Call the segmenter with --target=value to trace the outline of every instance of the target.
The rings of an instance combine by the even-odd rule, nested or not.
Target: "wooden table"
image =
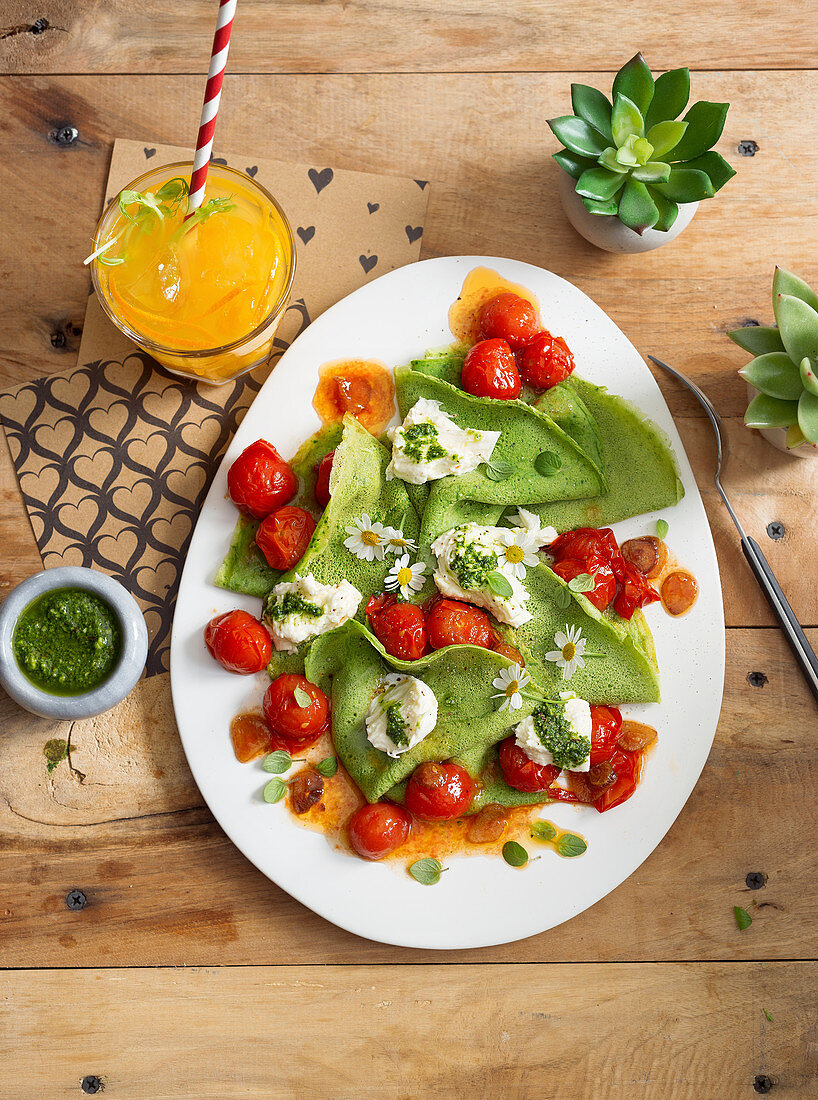
[[[111,1097],[639,1096],[703,1098],[816,1095],[816,710],[739,552],[736,536],[712,490],[712,440],[698,406],[660,377],[703,491],[720,558],[728,626],[725,701],[713,751],[691,799],[659,849],[615,893],[565,926],[517,944],[458,954],[399,950],[358,939],[322,921],[268,882],[232,847],[205,808],[175,745],[176,764],[134,812],[100,816],[93,783],[43,792],[41,727],[4,697],[0,703],[0,965],[0,1096],[47,1098],[93,1091],[98,1077]],[[574,281],[606,309],[642,352],[658,354],[699,380],[724,415],[733,452],[725,482],[745,526],[761,543],[809,634],[818,645],[814,526],[818,464],[784,457],[742,426],[745,387],[734,371],[746,358],[723,334],[748,318],[771,321],[770,282],[776,261],[816,283],[818,218],[814,6],[726,0],[712,10],[695,3],[517,1],[514,6],[459,0],[327,3],[241,0],[217,135],[221,147],[433,180],[423,254],[499,253],[543,265]],[[74,363],[90,280],[80,263],[96,220],[113,136],[185,144],[195,131],[214,17],[212,0],[5,0],[0,11],[0,386],[65,369]],[[613,71],[640,47],[655,70],[690,64],[695,97],[733,102],[720,148],[739,172],[674,245],[641,257],[611,257],[580,241],[561,214],[547,118],[567,112],[572,79],[609,87]],[[0,584],[13,585],[41,566],[4,445],[0,489]],[[82,889],[90,903],[75,912],[65,902],[71,888]],[[753,926],[739,932],[732,906],[749,909]]]

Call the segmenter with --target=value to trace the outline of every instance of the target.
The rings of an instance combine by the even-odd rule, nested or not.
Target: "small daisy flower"
[[[417,549],[417,543],[413,540],[407,538],[401,530],[391,527],[386,527],[382,533],[386,541],[386,550],[397,555],[402,555],[407,552],[415,552]]]
[[[577,668],[585,668],[584,654],[585,655],[586,642],[579,627],[571,627],[566,624],[565,631],[556,631],[554,638],[554,643],[558,648],[545,654],[546,660],[553,662],[562,669],[562,677],[564,681],[570,680]]]
[[[363,514],[345,529],[349,536],[344,542],[344,546],[358,558],[366,561],[383,560],[386,552],[386,532],[383,524],[379,522],[373,522],[367,514]]]
[[[406,599],[410,598],[411,593],[419,591],[423,588],[426,565],[419,561],[410,565],[409,555],[405,554],[397,559],[387,574],[384,582],[385,588],[389,591],[399,590],[402,596]]]
[[[558,534],[553,526],[542,527],[538,516],[529,510],[520,507],[515,515],[509,518],[516,528],[524,529],[534,540],[538,548],[549,544],[557,538]]]
[[[512,711],[521,709],[523,703],[521,692],[530,682],[530,676],[520,664],[514,664],[505,669],[501,670],[496,678],[492,682],[492,686],[498,690],[492,697],[503,701],[499,704],[499,710],[507,710]]]
[[[523,529],[519,528],[515,530],[504,531],[500,536],[501,546],[497,548],[500,568],[520,580],[525,578],[527,566],[536,566],[538,562],[537,552],[538,546],[532,535]]]

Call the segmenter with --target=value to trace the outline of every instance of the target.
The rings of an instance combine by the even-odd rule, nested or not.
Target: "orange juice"
[[[286,217],[272,196],[252,179],[235,170],[216,165],[209,167],[204,205],[188,218],[187,193],[191,164],[176,164],[158,168],[140,177],[110,203],[97,228],[93,266],[94,285],[104,308],[120,329],[173,373],[216,383],[225,382],[267,360],[291,288],[295,263],[293,236]]]

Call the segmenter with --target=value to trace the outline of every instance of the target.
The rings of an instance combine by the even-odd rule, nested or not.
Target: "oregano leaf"
[[[528,854],[526,850],[522,845],[515,841],[508,841],[503,845],[502,852],[502,856],[506,863],[513,867],[517,868],[525,866],[528,862]]]
[[[740,931],[746,930],[752,923],[752,919],[749,913],[745,909],[738,906],[734,906],[734,914],[737,926]]]
[[[512,476],[514,472],[514,468],[512,464],[499,458],[485,463],[486,469],[486,476],[493,481],[502,481],[507,479]]]
[[[587,845],[584,839],[572,833],[564,833],[557,842],[556,847],[559,854],[566,858],[572,858],[583,854],[587,849]]]
[[[510,599],[513,595],[513,587],[507,578],[500,572],[496,570],[492,570],[487,575],[487,582],[490,590],[496,595],[504,599]]]
[[[556,453],[548,450],[539,453],[533,461],[534,468],[541,475],[547,477],[553,476],[562,466],[562,458]]]
[[[595,584],[595,577],[587,573],[582,573],[568,581],[568,587],[572,592],[583,593],[593,591]]]
[[[656,524],[656,528],[657,536],[661,539],[665,539],[669,530],[669,526],[666,520],[660,518]]]
[[[295,686],[294,693],[295,701],[300,708],[306,708],[310,706],[312,702],[312,699],[308,692],[299,686]]]
[[[263,797],[265,802],[270,803],[275,803],[281,800],[286,793],[287,785],[282,779],[275,777],[268,782],[263,791]]]
[[[284,750],[277,750],[267,755],[262,764],[262,769],[267,772],[277,775],[287,772],[291,767],[293,762],[289,753]]]
[[[558,608],[565,610],[571,605],[571,596],[570,591],[567,586],[560,585],[555,591],[553,596],[554,602]]]
[[[438,883],[444,870],[441,864],[436,858],[430,857],[425,857],[413,863],[409,868],[410,875],[418,882],[423,885],[434,885]]]
[[[319,761],[315,766],[315,770],[324,777],[329,778],[333,777],[336,773],[338,768],[338,763],[336,757],[330,756]]]
[[[549,821],[536,821],[531,828],[531,834],[532,838],[543,841],[549,841],[554,839],[558,833],[556,829]]]

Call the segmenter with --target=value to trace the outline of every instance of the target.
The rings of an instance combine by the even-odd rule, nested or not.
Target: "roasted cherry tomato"
[[[411,817],[402,807],[389,803],[379,802],[360,807],[352,816],[348,825],[349,839],[352,847],[358,855],[367,860],[378,860],[394,851],[405,843],[411,833]]]
[[[558,765],[539,765],[534,761],[517,745],[513,737],[508,737],[499,746],[499,761],[506,783],[516,790],[527,793],[541,792],[549,788],[561,771]]]
[[[522,654],[516,647],[502,640],[499,636],[495,636],[492,641],[491,648],[496,652],[507,659],[508,661],[516,663],[523,667],[526,665]]]
[[[326,695],[318,686],[310,682],[303,675],[286,673],[279,676],[270,684],[264,696],[262,707],[264,717],[275,735],[293,748],[301,748],[315,740],[327,728],[329,720],[329,703]],[[309,697],[309,704],[302,706],[296,698],[296,688]]]
[[[442,821],[462,816],[470,804],[474,790],[474,783],[464,767],[451,763],[441,764],[428,762],[421,764],[415,769],[407,785],[405,799],[407,809],[421,819],[432,821]]]
[[[582,593],[600,611],[604,610],[612,601],[616,593],[616,581],[612,568],[608,563],[592,557],[584,561],[569,558],[556,561],[552,570],[565,581],[569,582],[581,574],[588,574],[594,577],[595,583],[593,590]]]
[[[629,620],[636,609],[648,604],[659,600],[659,595],[643,575],[630,563],[623,560],[620,571],[616,574],[620,585],[619,590],[613,602],[613,609],[623,618]]]
[[[258,519],[262,519],[290,501],[297,491],[298,481],[295,474],[270,443],[260,439],[249,445],[230,466],[227,478],[229,495],[240,510]]]
[[[244,674],[249,674],[262,671],[270,661],[272,653],[272,641],[266,628],[248,612],[238,609],[215,617],[207,623],[204,633],[205,644],[211,655],[229,671]]]
[[[329,482],[335,451],[330,452],[318,463],[314,491],[315,499],[321,508],[325,508],[328,504],[330,499]]]
[[[628,800],[634,793],[638,785],[640,777],[642,764],[642,753],[617,750],[611,758],[610,762],[616,778],[612,785],[606,788],[600,797],[593,803],[599,812],[604,812]]]
[[[583,561],[593,556],[612,565],[616,573],[617,564],[623,559],[612,530],[608,528],[599,529],[585,527],[566,532],[560,536],[546,548],[548,553],[557,560],[572,559]]]
[[[492,637],[491,625],[488,615],[483,611],[465,602],[444,598],[433,601],[427,611],[426,624],[429,644],[435,649],[457,644],[468,644],[490,648]]]
[[[506,341],[513,351],[529,343],[541,330],[540,319],[536,309],[529,301],[509,291],[497,295],[486,303],[479,312],[479,330],[481,339],[501,339]]]
[[[373,631],[389,654],[403,660],[416,660],[428,651],[428,640],[425,615],[423,609],[417,605],[397,601],[396,597],[389,593],[371,597],[366,607],[366,613]]]
[[[517,358],[520,372],[525,383],[537,389],[547,390],[564,381],[575,368],[573,356],[564,340],[559,337],[553,337],[545,330],[536,335],[518,351]]]
[[[468,352],[463,363],[461,381],[464,390],[476,396],[500,399],[512,399],[518,397],[521,386],[520,375],[511,349],[505,340],[493,339],[478,342]]]
[[[591,766],[611,759],[616,749],[622,726],[622,716],[618,708],[598,705],[590,706],[592,725],[590,762]]]
[[[288,570],[295,566],[304,555],[316,526],[313,518],[310,513],[300,507],[288,505],[278,509],[262,521],[255,536],[255,541],[270,566],[278,570]]]

